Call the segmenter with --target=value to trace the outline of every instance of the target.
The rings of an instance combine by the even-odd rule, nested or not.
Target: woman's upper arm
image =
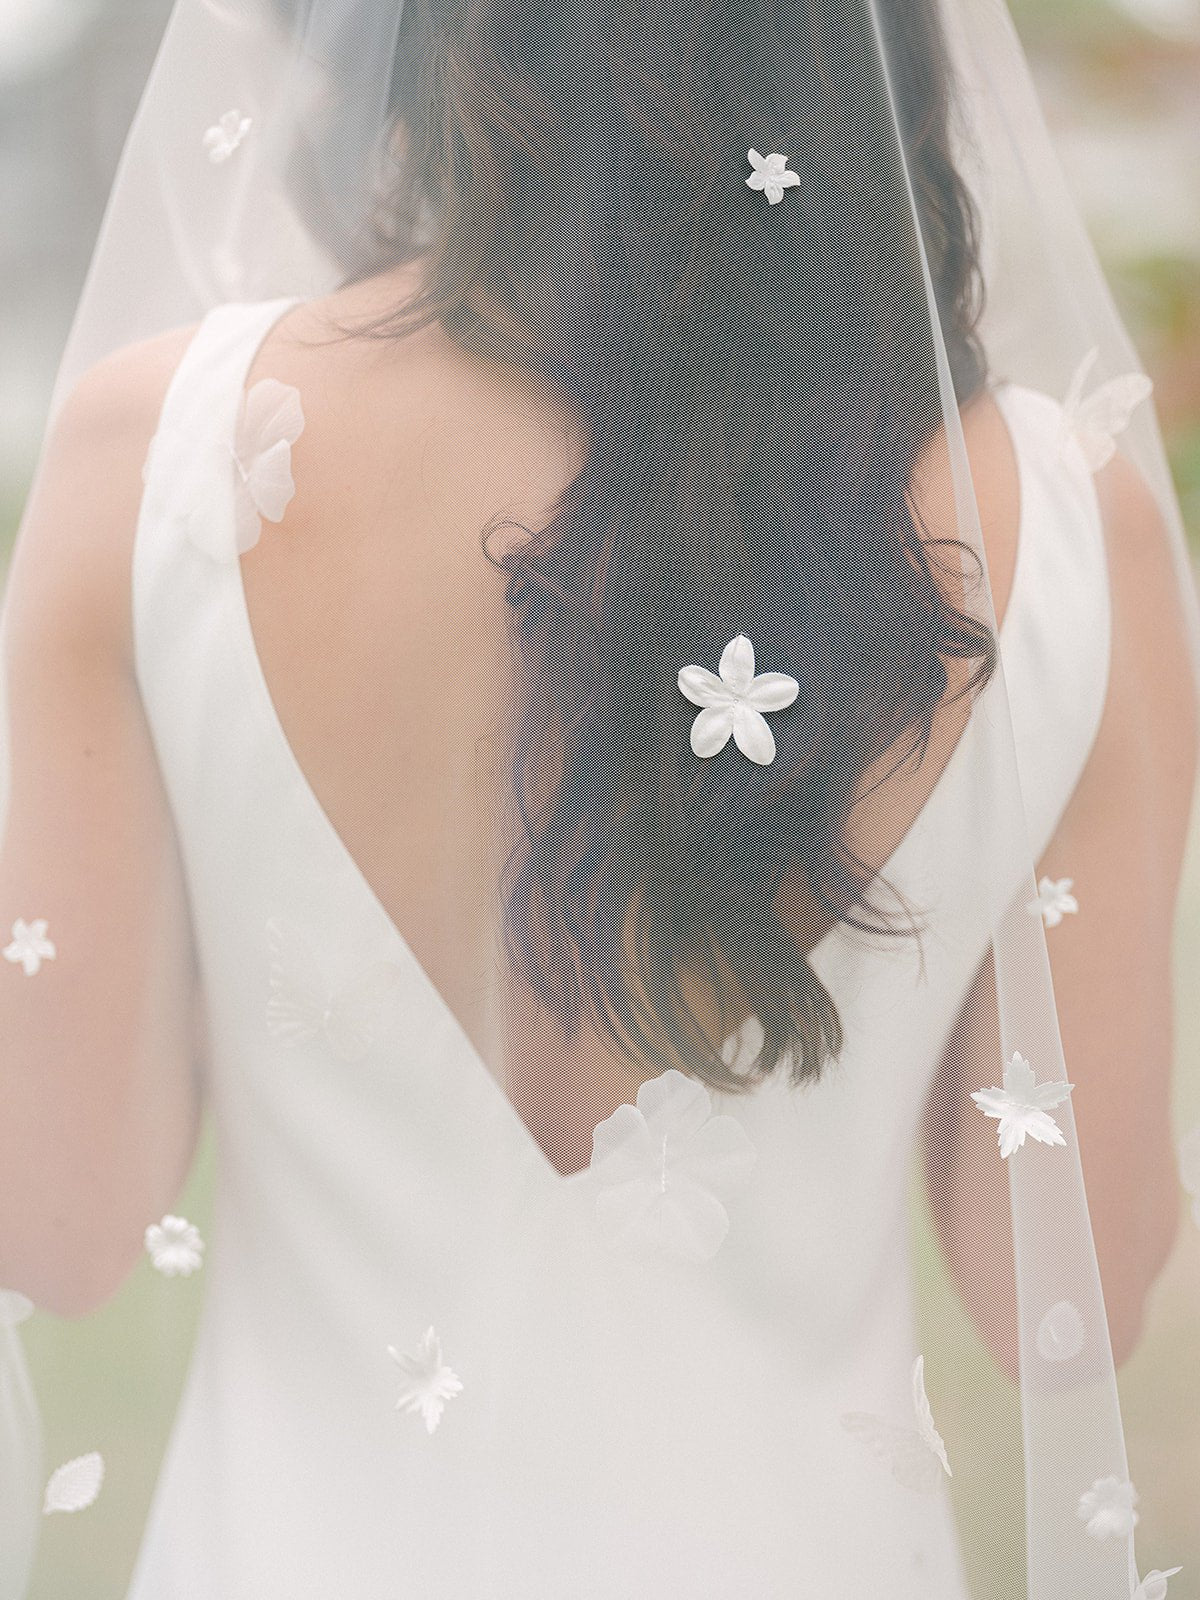
[[[1175,1235],[1179,1203],[1170,1116],[1172,1045],[1172,932],[1196,770],[1196,693],[1179,570],[1156,502],[1135,467],[1119,457],[1096,478],[1107,543],[1112,615],[1112,648],[1105,709],[1084,771],[1038,867],[1038,874],[1071,879],[1080,910],[1047,932],[1047,944],[1093,1230],[1115,1353],[1120,1361],[1136,1344],[1146,1296]],[[982,1232],[988,1232],[992,1259],[1010,1262],[1000,1224],[1007,1228],[1005,1192],[996,1179],[994,1137],[964,1095],[973,1073],[981,1087],[997,1063],[995,990],[988,960],[935,1082],[926,1132],[926,1164],[943,1243],[966,1301],[994,1302],[995,1286],[973,1283]],[[1003,1335],[1001,1358],[1008,1364],[1015,1327]]]
[[[194,1062],[194,980],[186,900],[171,821],[134,675],[130,588],[133,541],[142,491],[141,471],[167,383],[188,336],[185,331],[118,354],[85,376],[65,403],[52,429],[17,544],[5,598],[2,634],[7,800],[0,841],[0,932],[6,945],[13,922],[44,919],[56,953],[31,974],[17,960],[0,963],[0,1279],[54,1310],[77,1311],[108,1297],[137,1258],[144,1229],[176,1196],[193,1152],[198,1112]]]

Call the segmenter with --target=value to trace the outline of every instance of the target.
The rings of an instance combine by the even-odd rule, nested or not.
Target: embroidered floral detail
[[[1077,900],[1071,892],[1074,880],[1068,877],[1057,881],[1045,876],[1039,880],[1037,896],[1026,904],[1026,910],[1032,915],[1041,915],[1047,928],[1059,925],[1065,915],[1077,913],[1079,909]]]
[[[241,399],[232,450],[236,475],[235,504],[236,548],[240,555],[255,546],[261,534],[261,519],[279,523],[296,490],[291,469],[291,448],[304,430],[304,418],[298,389],[266,378],[255,384]]]
[[[1192,1202],[1192,1216],[1197,1225],[1200,1226],[1200,1123],[1181,1141],[1179,1148],[1179,1164],[1183,1185]]]
[[[167,1214],[162,1218],[161,1223],[152,1224],[144,1231],[145,1246],[156,1269],[167,1276],[189,1276],[201,1267],[205,1245],[198,1229],[183,1217]]]
[[[1099,357],[1099,348],[1093,348],[1084,356],[1071,381],[1063,406],[1060,449],[1072,439],[1079,447],[1092,473],[1102,469],[1116,452],[1115,436],[1128,426],[1134,409],[1149,397],[1153,389],[1152,381],[1142,373],[1132,373],[1109,380],[1102,384],[1087,398],[1082,397],[1084,386]]]
[[[14,1327],[29,1318],[35,1309],[33,1302],[26,1296],[15,1290],[0,1289],[0,1326]]]
[[[1168,1584],[1167,1580],[1181,1572],[1183,1567],[1179,1566],[1166,1570],[1155,1569],[1149,1571],[1139,1583],[1130,1600],[1167,1600]]]
[[[43,960],[53,960],[56,956],[56,947],[47,937],[47,919],[35,919],[31,923],[18,918],[12,926],[12,942],[4,949],[3,954],[8,961],[21,964],[26,976],[37,975]]]
[[[870,1413],[846,1413],[841,1417],[842,1426],[888,1464],[897,1480],[905,1487],[923,1492],[933,1491],[944,1476],[953,1476],[943,1440],[935,1425],[923,1380],[923,1356],[917,1356],[912,1369],[912,1388],[916,1427],[897,1423]]]
[[[745,180],[747,185],[755,190],[764,192],[771,205],[779,204],[785,188],[798,185],[801,181],[797,173],[786,168],[788,158],[779,154],[771,154],[764,159],[756,149],[749,149],[747,158],[755,171]]]
[[[440,1422],[445,1403],[462,1392],[463,1384],[453,1370],[443,1362],[442,1347],[434,1329],[431,1325],[426,1331],[415,1353],[401,1353],[392,1345],[387,1346],[388,1353],[400,1367],[404,1376],[396,1408],[421,1415],[429,1434],[433,1433]]]
[[[402,971],[394,962],[375,962],[352,982],[336,990],[331,987],[308,941],[292,926],[275,917],[266,926],[272,959],[269,974],[270,993],[266,1010],[267,1026],[272,1036],[287,1047],[301,1047],[320,1040],[341,1060],[350,1063],[360,1061],[369,1053],[387,1023],[387,1005],[395,991]]]
[[[1139,1497],[1132,1483],[1111,1476],[1095,1479],[1091,1488],[1080,1496],[1076,1515],[1087,1523],[1087,1534],[1098,1539],[1127,1536],[1131,1534],[1140,1517],[1134,1508]]]
[[[800,689],[796,679],[777,671],[756,676],[754,654],[750,639],[740,633],[726,645],[719,661],[719,677],[696,665],[684,666],[678,674],[678,687],[690,702],[703,708],[694,720],[691,732],[691,747],[697,758],[711,758],[723,749],[732,735],[739,750],[761,766],[773,761],[776,751],[774,738],[762,713],[783,710],[794,702]]]
[[[211,162],[216,165],[225,162],[239,147],[252,125],[252,118],[242,115],[238,109],[232,109],[221,116],[217,123],[206,131],[203,142]]]
[[[104,1462],[100,1453],[94,1451],[66,1462],[52,1473],[45,1488],[43,1514],[76,1512],[93,1504],[99,1493],[104,1478]]]
[[[1078,1308],[1071,1301],[1061,1300],[1050,1307],[1039,1322],[1036,1337],[1036,1346],[1039,1354],[1047,1361],[1060,1362],[1072,1359],[1082,1350],[1085,1338],[1084,1322]]]
[[[1065,1145],[1066,1141],[1054,1118],[1049,1113],[1050,1109],[1066,1100],[1073,1089],[1074,1084],[1052,1080],[1037,1084],[1029,1062],[1015,1051],[1011,1061],[1005,1068],[1003,1090],[995,1087],[971,1093],[971,1097],[987,1117],[999,1119],[998,1139],[1001,1156],[1006,1158],[1023,1146],[1027,1135],[1037,1141],[1049,1145]]]
[[[595,1201],[597,1220],[614,1245],[641,1253],[659,1253],[698,1262],[712,1258],[729,1231],[729,1216],[722,1199],[746,1180],[757,1155],[740,1122],[731,1116],[713,1115],[711,1096],[702,1084],[673,1068],[640,1086],[636,1105],[624,1104],[594,1129],[590,1173],[601,1185]]]

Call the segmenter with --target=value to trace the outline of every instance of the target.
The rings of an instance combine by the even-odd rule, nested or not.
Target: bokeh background
[[[1049,128],[1150,375],[1193,548],[1200,556],[1200,0],[1013,0],[1012,8],[1036,73]],[[168,0],[0,0],[0,570],[11,544],[41,438],[53,376],[124,136],[170,8]],[[203,1296],[203,1278],[164,1280],[145,1261],[111,1305],[83,1322],[64,1321],[39,1313],[23,1329],[35,1383],[44,1400],[48,1467],[102,1445],[111,1469],[102,1493],[106,1513],[47,1518],[31,1600],[122,1600],[183,1376],[190,1333]],[[1141,1505],[1141,1568],[1184,1566],[1170,1600],[1200,1600],[1200,1349],[1200,1229],[1189,1216],[1154,1296],[1141,1347],[1120,1374],[1133,1478],[1156,1483]],[[1180,1135],[1200,1123],[1200,848],[1192,848],[1178,946]],[[1000,1586],[972,1550],[972,1532],[1014,1517],[1016,1486],[999,1479],[969,1488],[955,1479],[976,1600],[1022,1600]],[[919,1214],[924,1349],[934,1372],[938,1345],[960,1353],[972,1344]],[[179,1209],[205,1229],[216,1158],[207,1137]],[[996,1381],[981,1350],[976,1371],[959,1371],[956,1389],[934,1397],[938,1419],[953,1448],[958,1393]],[[1012,1396],[996,1386],[996,1439],[1015,1437],[1019,1424]]]

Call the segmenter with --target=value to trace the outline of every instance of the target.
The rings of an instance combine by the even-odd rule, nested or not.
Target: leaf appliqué
[[[104,1461],[99,1451],[93,1451],[64,1463],[52,1473],[45,1488],[43,1514],[76,1512],[87,1508],[97,1499],[104,1477]]]

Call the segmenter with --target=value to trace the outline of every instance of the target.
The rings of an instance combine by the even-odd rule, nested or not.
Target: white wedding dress
[[[1101,517],[1084,457],[1061,443],[1058,403],[1014,385],[996,390],[1020,463],[1021,517],[1016,575],[1001,634],[1003,668],[885,874],[925,915],[921,946],[834,930],[812,954],[844,1020],[846,1051],[815,1088],[795,1092],[779,1077],[748,1096],[709,1094],[682,1078],[659,1082],[643,1103],[672,1195],[683,1251],[638,1250],[600,1171],[560,1176],[532,1137],[374,895],[310,789],[278,722],[252,639],[235,542],[235,484],[229,449],[248,366],[287,301],[224,305],[207,314],[172,382],[149,461],[133,566],[137,670],[182,848],[208,1008],[207,1095],[218,1137],[219,1169],[200,1330],[129,1600],[965,1600],[947,1476],[916,1411],[908,1187],[925,1094],[1003,906],[1024,887],[1029,853],[1008,805],[989,806],[980,778],[1007,723],[988,709],[1008,692],[1034,856],[1041,855],[1078,780],[1099,723],[1108,671],[1109,604]],[[434,1429],[397,1403],[406,1379],[387,1347],[415,1357],[430,1326],[458,1383]],[[627,1114],[626,1171],[636,1174],[638,1118]],[[969,774],[980,804],[963,803]]]

